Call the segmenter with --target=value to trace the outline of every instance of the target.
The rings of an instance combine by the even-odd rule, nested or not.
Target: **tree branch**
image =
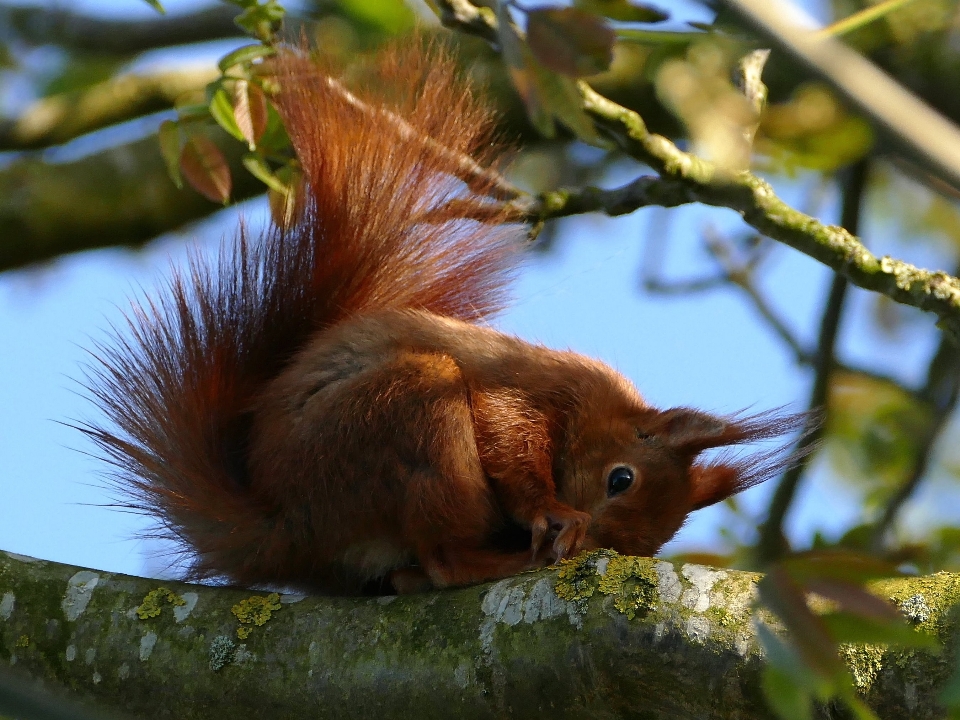
[[[188,93],[199,91],[220,75],[215,66],[154,73],[149,75],[126,75],[110,79],[79,91],[42,98],[31,105],[16,119],[0,123],[0,151],[41,148],[64,143],[81,135],[118,123],[172,107],[177,99]]]
[[[867,59],[838,40],[797,26],[789,21],[800,14],[792,3],[781,0],[722,0],[724,4],[787,53],[828,81],[885,132],[891,143],[926,169],[946,180],[956,188],[960,186],[960,129],[883,72]]]
[[[562,569],[525,574],[488,585],[395,598],[268,597],[268,593],[135,578],[0,553],[0,652],[6,672],[16,672],[22,685],[67,688],[90,709],[122,711],[136,717],[224,718],[263,716],[274,718],[441,718],[550,717],[555,719],[595,717],[694,718],[770,718],[760,690],[762,668],[752,611],[758,575],[600,553],[580,557]],[[858,666],[857,652],[847,654],[865,699],[887,717],[940,718],[936,695],[952,669],[960,600],[960,577],[942,573],[933,576],[884,581],[877,593],[900,600],[919,595],[931,612],[919,631],[937,633],[948,645],[945,653],[879,648]]]
[[[0,5],[0,26],[11,29],[25,42],[36,45],[53,44],[73,50],[122,56],[138,54],[150,49],[243,35],[232,20],[240,10],[223,2],[197,12],[133,20],[111,20],[79,14],[68,10],[43,6],[18,6]]]
[[[560,190],[543,194],[537,203],[519,201],[518,214],[534,222],[592,211],[602,211],[616,216],[652,204],[669,207],[692,202],[733,209],[758,231],[808,255],[836,271],[857,286],[885,294],[895,301],[937,314],[945,329],[960,341],[960,280],[942,271],[928,271],[891,257],[876,258],[855,236],[840,226],[827,226],[781,201],[768,183],[749,172],[725,174],[715,164],[682,151],[666,137],[650,132],[639,114],[603,96],[581,81],[578,85],[584,107],[599,129],[605,131],[628,156],[648,165],[659,174],[660,179],[643,177],[616,190],[602,190],[592,187]],[[478,34],[476,24],[485,23],[488,39],[496,36],[496,21],[489,13],[467,13],[472,4],[465,0],[439,2],[446,24]],[[469,16],[469,28],[458,19]]]
[[[25,156],[0,170],[0,271],[48,260],[65,253],[94,248],[118,245],[137,247],[158,235],[210,214],[217,206],[191,189],[177,189],[168,177],[156,136],[149,137],[67,163],[53,164],[32,156]],[[244,169],[240,160],[243,149],[237,142],[221,142],[221,146],[229,161],[234,180],[232,199],[241,200],[265,191],[263,185]]]
[[[808,424],[801,435],[794,452],[801,460],[788,469],[780,480],[772,497],[766,521],[761,527],[756,553],[761,563],[770,563],[790,549],[782,528],[806,469],[810,453],[820,442],[825,432],[825,424],[818,414],[826,408],[832,375],[835,367],[835,346],[848,285],[844,277],[838,274],[833,279],[822,316],[814,370],[815,374],[808,405],[810,412]],[[865,159],[852,166],[843,190],[842,223],[853,232],[858,231],[863,200],[869,177],[869,161]]]

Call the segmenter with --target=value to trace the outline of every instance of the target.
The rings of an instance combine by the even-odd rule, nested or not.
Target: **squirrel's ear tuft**
[[[727,498],[743,489],[744,483],[740,468],[735,465],[721,464],[707,466],[693,465],[690,470],[691,488],[691,510],[697,510],[714,504]]]
[[[660,416],[661,428],[658,433],[666,444],[674,449],[695,454],[707,448],[726,444],[722,439],[728,424],[726,420],[695,409],[683,408],[675,408],[664,411]]]
[[[661,436],[665,444],[678,451],[694,455],[711,448],[744,444],[786,435],[810,425],[811,418],[815,421],[817,416],[808,413],[782,414],[775,410],[750,416],[739,415],[719,416],[688,408],[673,408],[661,412],[657,422],[657,434]]]

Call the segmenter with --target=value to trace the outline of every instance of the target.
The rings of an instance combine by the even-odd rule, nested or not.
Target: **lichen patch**
[[[698,564],[685,564],[681,570],[681,574],[692,584],[682,592],[680,601],[683,606],[698,613],[706,612],[711,606],[711,590],[716,583],[727,578],[728,573],[722,570],[715,570]]]
[[[873,593],[889,599],[899,607],[917,629],[936,634],[944,630],[941,619],[952,607],[960,603],[960,574],[942,572],[920,577],[894,578],[871,582],[868,586]],[[922,605],[920,600],[917,596],[922,597]]]
[[[839,646],[839,653],[846,662],[851,671],[855,686],[862,692],[868,692],[883,666],[883,657],[885,646],[873,644],[855,644],[844,643]]]
[[[271,619],[272,613],[281,609],[279,593],[271,593],[266,596],[252,596],[241,601],[232,607],[231,611],[237,618],[242,625],[237,631],[238,638],[245,639],[249,636],[253,628],[249,625],[262,626]]]
[[[67,620],[72,622],[77,620],[86,609],[93,595],[94,590],[99,582],[99,574],[88,570],[84,570],[76,573],[69,579],[64,597],[61,603],[61,607]]]
[[[13,592],[6,592],[0,599],[0,619],[7,620],[11,617],[15,607],[15,596]]]
[[[188,604],[184,598],[171,591],[165,587],[161,587],[148,592],[144,597],[141,603],[136,609],[136,615],[142,620],[150,619],[157,617],[161,614],[163,606],[167,604],[174,606],[175,610],[179,607],[184,607]],[[196,605],[196,593],[189,593],[195,596],[193,604]]]
[[[174,602],[173,612],[176,623],[181,623],[188,618],[196,606],[199,598],[198,594],[193,592],[187,592],[179,596],[183,603],[178,603]]]
[[[216,672],[232,662],[236,646],[233,640],[226,636],[221,635],[216,637],[212,640],[209,652],[209,665],[211,669]]]
[[[148,632],[141,638],[139,652],[139,659],[143,662],[147,661],[151,655],[158,638],[157,634],[152,631]]]
[[[686,633],[693,642],[704,643],[710,636],[712,632],[711,623],[709,619],[701,615],[696,615],[688,618],[685,627]]]
[[[658,579],[658,590],[659,596],[662,602],[672,604],[678,602],[681,596],[683,588],[680,580],[672,564],[665,562],[658,562],[655,566]]]

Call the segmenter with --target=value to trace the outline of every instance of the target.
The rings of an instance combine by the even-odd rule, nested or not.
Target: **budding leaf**
[[[546,8],[528,11],[527,39],[529,46],[540,63],[549,69],[571,77],[582,77],[596,74],[607,69],[612,61],[615,33],[603,19],[593,14],[573,8]]]
[[[266,129],[268,118],[267,100],[261,88],[257,85],[244,80],[236,81],[234,92],[233,115],[243,138],[251,150],[255,149],[260,138]]]
[[[214,202],[225,203],[229,197],[232,187],[232,181],[229,167],[220,149],[207,136],[196,134],[188,139],[181,152],[179,164],[181,173],[197,191]]]
[[[234,113],[234,109],[229,96],[223,87],[219,87],[213,94],[209,107],[210,113],[219,125],[232,136],[241,141],[245,141],[245,137],[238,123]]]
[[[258,44],[253,44],[244,46],[233,51],[219,60],[218,66],[222,73],[237,65],[243,65],[255,59],[269,56],[275,54],[275,49],[266,45]]]
[[[158,139],[162,156],[165,162],[169,176],[177,188],[182,188],[183,184],[179,166],[180,152],[180,131],[177,123],[171,120],[164,120],[158,130]]]

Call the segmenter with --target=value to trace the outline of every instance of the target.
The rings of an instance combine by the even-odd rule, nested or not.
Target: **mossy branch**
[[[178,190],[169,177],[155,135],[65,163],[50,163],[37,156],[26,155],[0,169],[0,271],[49,260],[64,253],[109,246],[138,247],[158,235],[208,215],[219,207],[189,188]],[[234,182],[232,199],[241,200],[264,191],[264,186],[242,167],[242,147],[236,142],[222,142],[222,146],[230,164]]]
[[[756,230],[808,255],[838,272],[856,286],[881,293],[896,301],[936,314],[945,330],[960,341],[960,280],[945,272],[925,270],[891,257],[876,258],[853,234],[838,226],[826,225],[782,201],[767,182],[749,172],[727,173],[710,161],[680,150],[672,141],[649,130],[640,114],[607,98],[582,81],[578,84],[583,106],[598,127],[614,140],[625,154],[653,168],[660,178],[642,177],[619,189],[575,188],[546,193],[535,203],[521,197],[517,202],[518,213],[535,222],[597,210],[618,216],[648,205],[674,206],[694,202],[735,210]],[[440,0],[441,16],[447,25],[489,38],[496,38],[496,20],[491,14],[482,12],[466,0]],[[482,23],[487,25],[486,35],[476,27]]]
[[[410,596],[354,599],[293,596],[135,578],[0,553],[0,667],[21,679],[21,687],[62,688],[91,709],[125,712],[134,717],[226,718],[256,715],[274,718],[477,718],[513,717],[590,718],[769,718],[760,689],[762,661],[754,630],[755,574],[619,556],[602,550],[565,566],[482,586]],[[949,674],[960,599],[960,577],[943,573],[929,577],[883,581],[875,591],[902,604],[908,598],[927,609],[916,631],[936,634],[948,645],[945,653],[850,646],[844,653],[862,695],[885,718],[939,718],[935,695]]]
[[[653,167],[666,185],[666,189],[654,191],[652,180],[645,179],[641,200],[646,201],[657,193],[665,195],[672,205],[685,196],[687,201],[728,208],[738,212],[747,223],[762,233],[810,256],[838,272],[859,287],[881,293],[898,302],[935,313],[951,336],[960,339],[960,280],[943,271],[929,271],[890,257],[878,258],[865,247],[856,236],[839,226],[827,225],[791,207],[777,196],[768,183],[748,172],[725,174],[712,163],[680,150],[666,138],[649,132],[639,114],[603,97],[581,82],[585,108],[600,126],[615,138],[628,155]],[[584,192],[603,207],[606,200],[593,189],[569,192],[565,203],[558,202],[555,194],[545,203],[543,217],[566,215],[566,203],[582,203]],[[620,201],[616,211],[625,212],[627,206]]]

